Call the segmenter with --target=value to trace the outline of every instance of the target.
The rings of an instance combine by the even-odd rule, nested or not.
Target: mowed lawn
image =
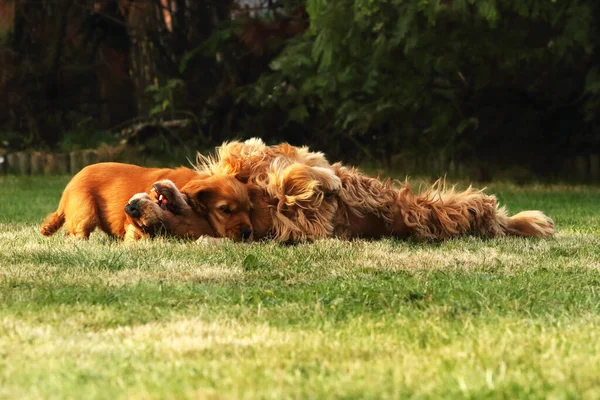
[[[496,194],[512,213],[525,209],[542,209],[556,220],[559,234],[551,240],[508,238],[489,240],[466,238],[440,243],[422,243],[394,240],[347,242],[333,239],[289,247],[273,243],[212,245],[166,239],[123,244],[96,232],[88,242],[65,240],[62,233],[46,239],[37,232],[44,216],[55,209],[68,177],[32,178],[0,177],[0,398],[108,398],[440,398],[600,398],[600,191],[599,187],[490,185],[488,191]]]

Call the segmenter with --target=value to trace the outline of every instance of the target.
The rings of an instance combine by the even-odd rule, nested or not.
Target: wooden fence
[[[90,149],[61,153],[25,152],[27,151],[8,153],[0,156],[0,171],[5,174],[22,175],[59,175],[74,174],[81,170],[85,166],[99,162],[116,161],[117,157],[106,152]]]
[[[123,161],[123,148],[101,148],[72,151],[67,153],[58,153],[28,152],[24,151],[4,154],[0,154],[0,174],[27,175],[73,175],[86,166],[97,162],[118,161]],[[533,175],[524,169],[517,167],[504,171],[499,171],[489,176],[476,165],[469,166],[452,160],[448,162],[443,156],[438,158],[432,157],[415,159],[407,156],[403,161],[399,161],[394,169],[409,174],[425,173],[434,176],[447,175],[462,178],[469,178],[477,181],[491,179],[526,181],[533,179]],[[600,183],[600,155],[593,154],[586,156],[579,156],[568,159],[564,162],[562,171],[553,171],[553,176],[559,176],[568,181]]]

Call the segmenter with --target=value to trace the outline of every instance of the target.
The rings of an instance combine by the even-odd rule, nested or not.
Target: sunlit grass
[[[286,247],[272,243],[207,245],[164,239],[124,245],[96,232],[87,243],[65,240],[61,233],[46,239],[36,231],[45,214],[54,210],[68,178],[1,178],[0,184],[0,398],[323,398],[458,397],[497,398],[600,397],[600,224],[597,205],[600,189],[591,187],[494,185],[489,187],[512,212],[532,208],[544,210],[555,219],[560,233],[550,240],[464,238],[443,243],[421,243],[393,240],[347,242],[333,239]],[[247,255],[256,257],[257,263],[244,263]]]

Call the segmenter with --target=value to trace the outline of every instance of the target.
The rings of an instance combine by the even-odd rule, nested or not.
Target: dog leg
[[[92,231],[96,228],[97,224],[97,220],[96,220],[95,216],[89,216],[84,218],[77,221],[77,223],[71,225],[68,230],[70,235],[71,235],[78,239],[88,239]]]
[[[131,224],[130,224],[126,226],[125,230],[125,234],[124,241],[129,242],[136,241],[146,237],[142,233],[142,232],[133,225]]]

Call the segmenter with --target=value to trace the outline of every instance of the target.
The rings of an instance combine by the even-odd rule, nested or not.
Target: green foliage
[[[510,103],[505,95],[531,99],[532,105],[521,105],[523,116],[545,108],[550,115],[583,98],[585,85],[587,120],[595,120],[598,101],[599,74],[592,62],[598,39],[594,31],[600,15],[595,4],[586,1],[456,0],[307,0],[307,8],[311,23],[309,32],[289,42],[285,49],[271,63],[271,71],[244,92],[243,97],[267,113],[278,112],[285,116],[284,127],[291,122],[305,124],[332,120],[336,131],[387,154],[407,148],[419,148],[421,152],[445,150],[451,156],[466,150],[462,143],[478,145],[504,129],[496,120],[485,116],[489,108],[501,109]],[[538,126],[518,139],[525,143],[541,133]],[[520,119],[519,114],[504,118]]]
[[[153,106],[149,111],[149,115],[158,117],[167,116],[173,119],[176,111],[175,98],[175,92],[184,86],[184,82],[180,79],[168,79],[162,86],[158,81],[146,87],[145,92],[152,94]]]
[[[119,142],[118,134],[110,131],[90,130],[82,130],[80,131],[69,131],[64,133],[58,146],[59,150],[66,151],[70,151],[82,149],[93,149],[105,144],[113,145]]]

